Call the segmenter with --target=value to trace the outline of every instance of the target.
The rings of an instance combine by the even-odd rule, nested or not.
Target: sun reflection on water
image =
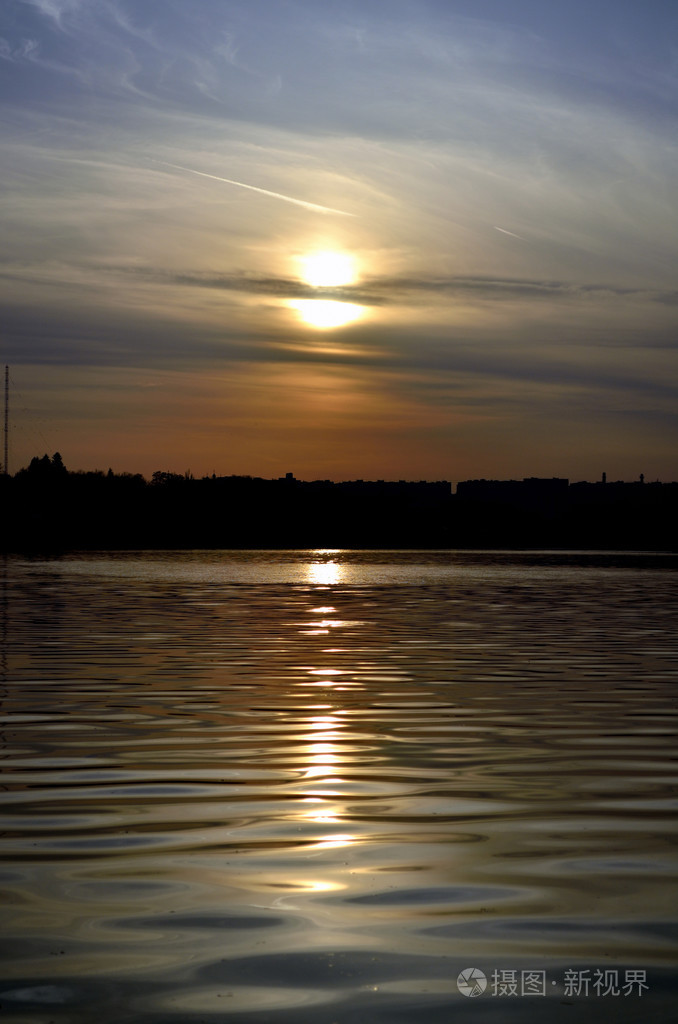
[[[314,591],[306,611],[306,620],[297,622],[298,636],[304,645],[310,644],[309,659],[302,667],[304,675],[296,684],[300,687],[322,687],[333,703],[306,705],[306,714],[301,714],[295,730],[302,743],[298,757],[300,807],[293,817],[306,842],[315,852],[310,856],[321,856],[325,852],[359,844],[360,836],[345,830],[350,816],[346,805],[345,780],[342,775],[353,757],[353,747],[347,744],[346,730],[348,723],[339,692],[353,685],[351,668],[334,656],[346,653],[344,646],[326,647],[322,638],[330,632],[339,638],[345,629],[354,630],[364,624],[354,619],[342,617],[342,608],[322,601]],[[344,581],[345,568],[336,556],[341,554],[340,549],[315,549],[305,568],[306,582],[315,588],[321,589]]]
[[[333,585],[338,584],[341,580],[341,567],[335,562],[313,563],[308,569],[308,578],[309,582],[320,585]]]
[[[346,809],[341,801],[340,785],[342,781],[338,774],[346,760],[345,753],[337,741],[341,739],[341,731],[346,726],[338,711],[329,714],[312,716],[303,721],[308,741],[304,748],[304,755],[302,779],[313,784],[301,801],[310,807],[299,815],[301,821],[315,828],[319,826],[328,830],[324,835],[314,836],[314,845],[319,849],[324,849],[347,846],[356,842],[358,837],[342,830]]]
[[[338,562],[334,560],[331,556],[339,553],[339,549],[318,549],[313,552],[316,559],[306,567],[307,582],[316,585],[322,586],[335,585],[345,582],[345,574],[344,567]],[[335,608],[321,608],[312,610],[329,613],[333,612]]]

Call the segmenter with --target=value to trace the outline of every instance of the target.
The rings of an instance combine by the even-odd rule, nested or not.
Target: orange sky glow
[[[675,141],[660,100],[665,55],[659,34],[643,80],[633,77],[607,35],[569,50],[567,25],[544,15],[537,32],[521,21],[521,3],[504,12],[431,2],[426,16],[396,4],[388,19],[348,3],[284,24],[274,4],[263,22],[242,5],[199,4],[136,23],[121,0],[106,7],[62,0],[21,4],[2,32],[9,85],[2,164],[4,257],[0,282],[5,317],[0,359],[11,367],[11,471],[45,452],[60,451],[68,468],[276,477],[430,479],[555,475],[578,479],[678,478],[675,268],[678,264]],[[644,28],[626,25],[630,46]]]

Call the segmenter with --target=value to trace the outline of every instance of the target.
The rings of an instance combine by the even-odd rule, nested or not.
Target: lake
[[[8,557],[0,564],[2,822],[0,885],[3,905],[2,1024],[261,1024],[449,1024],[453,1022],[672,1021],[676,1018],[676,807],[678,639],[678,555],[637,553],[317,551],[269,552],[137,552],[77,554],[51,559]]]

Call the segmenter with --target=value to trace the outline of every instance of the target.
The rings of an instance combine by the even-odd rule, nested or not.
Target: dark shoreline
[[[678,551],[678,483],[575,483],[564,480],[467,481],[453,494],[450,482],[356,481],[342,483],[297,481],[290,475],[277,481],[246,477],[197,478],[158,472],[150,482],[136,474],[72,473],[48,460],[34,460],[30,469],[0,479],[0,497],[3,521],[1,549],[8,552],[39,553],[97,550],[295,550],[324,548],[378,550],[444,550]]]

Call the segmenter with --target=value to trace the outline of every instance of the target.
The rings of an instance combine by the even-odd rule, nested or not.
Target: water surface
[[[4,901],[2,1020],[35,1024],[127,1021],[148,1024],[417,1022],[559,1020],[669,1021],[675,1018],[677,556],[539,552],[304,552],[97,553],[44,561],[9,558],[2,567],[2,896]],[[489,986],[478,999],[461,995],[456,978],[467,967],[483,970]],[[511,995],[511,977],[543,970],[546,994]],[[590,972],[589,994],[568,990],[565,971]],[[604,994],[595,972],[617,972],[620,994]],[[647,988],[623,992],[628,972],[644,970]]]

